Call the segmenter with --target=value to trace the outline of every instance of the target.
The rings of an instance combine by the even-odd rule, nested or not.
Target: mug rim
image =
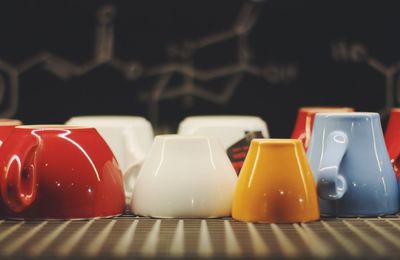
[[[259,128],[268,132],[267,123],[261,118],[257,116],[249,116],[217,115],[215,116],[193,116],[187,117],[179,123],[178,130],[178,134],[186,134],[190,129],[211,128],[233,128],[231,127],[251,129]]]
[[[320,112],[322,113],[317,113],[316,116],[321,117],[323,116],[328,117],[344,117],[349,118],[360,117],[364,117],[369,116],[367,117],[375,116],[379,116],[379,113],[373,112],[330,112],[332,113],[324,112]]]
[[[324,111],[354,111],[354,108],[350,107],[332,106],[314,106],[316,107],[311,106],[307,106],[305,107],[300,107],[299,110],[301,112],[317,113],[320,112],[320,113]]]
[[[17,126],[14,128],[19,129],[38,130],[79,130],[90,129],[94,129],[93,127],[85,126],[75,126],[71,125],[55,124],[39,124],[35,125],[25,125]]]
[[[14,119],[0,118],[0,126],[18,126],[22,124],[22,121],[18,120],[19,119]]]
[[[225,120],[223,119],[235,121],[242,120],[251,120],[264,121],[261,117],[254,115],[198,115],[196,116],[189,116],[185,118],[181,121],[182,123],[186,121],[203,121],[208,120],[212,121],[221,120]]]
[[[189,140],[200,139],[213,140],[217,139],[215,137],[198,135],[189,135],[171,134],[160,134],[162,135],[157,135],[156,134],[155,139],[168,140]]]
[[[85,124],[94,122],[97,123],[107,123],[111,122],[115,123],[119,122],[128,123],[146,123],[150,124],[150,123],[145,117],[137,116],[128,116],[120,115],[122,116],[116,115],[118,116],[110,115],[86,115],[84,116],[74,116],[69,118],[66,122],[66,124],[70,123],[72,121],[73,124],[80,124],[81,122]]]
[[[260,145],[293,145],[300,144],[301,142],[301,141],[297,139],[285,138],[254,138],[256,139],[252,139],[251,143],[256,143]]]

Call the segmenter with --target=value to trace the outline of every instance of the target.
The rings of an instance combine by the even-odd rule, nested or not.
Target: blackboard
[[[385,123],[389,109],[399,104],[400,38],[397,32],[400,18],[396,1],[299,1],[294,0],[246,1],[232,0],[208,1],[143,1],[49,1],[10,1],[0,2],[0,116],[5,117],[16,117],[27,123],[62,123],[71,116],[91,114],[121,114],[146,116],[158,131],[175,131],[178,123],[186,116],[200,114],[245,114],[258,115],[268,122],[272,137],[288,137],[292,130],[297,111],[300,106],[351,106],[360,111],[379,111]]]

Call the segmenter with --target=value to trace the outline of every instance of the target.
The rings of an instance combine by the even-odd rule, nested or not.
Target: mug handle
[[[333,131],[328,135],[320,162],[320,166],[317,173],[317,184],[318,194],[321,199],[328,200],[336,200],[342,198],[347,190],[347,184],[346,180],[343,176],[339,174],[339,170],[341,162],[347,150],[349,141],[348,142],[348,137],[344,132],[340,131]]]
[[[125,197],[128,202],[131,199],[133,192],[134,187],[140,170],[142,166],[144,160],[140,160],[142,161],[137,161],[137,162],[129,166],[127,170],[125,171],[124,176],[124,177]]]
[[[2,162],[5,164],[0,175],[0,184],[1,196],[4,202],[10,209],[16,213],[21,212],[28,207],[35,201],[38,187],[37,174],[34,162],[35,154],[38,144],[37,139],[32,136],[22,139],[19,144],[13,147],[7,154],[11,154]]]
[[[132,195],[134,185],[141,167],[143,163],[145,155],[142,150],[136,138],[132,133],[133,129],[126,129],[123,133],[125,137],[126,142],[125,143],[125,153],[128,158],[133,158],[133,162],[124,170],[124,178],[125,196],[128,201]]]
[[[397,165],[399,165],[400,157],[400,145],[399,145],[395,147],[397,148],[396,149],[394,154],[395,155],[390,158],[393,168],[393,169],[395,173],[396,179],[399,179],[400,173],[400,167],[399,169]]]

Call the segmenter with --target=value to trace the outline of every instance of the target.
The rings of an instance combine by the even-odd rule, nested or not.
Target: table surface
[[[166,258],[184,257],[199,258],[269,258],[291,257],[300,258],[343,257],[366,258],[398,258],[400,251],[400,216],[396,215],[379,218],[324,218],[319,222],[292,224],[256,224],[240,222],[230,219],[156,219],[137,217],[127,214],[119,217],[107,219],[77,220],[68,221],[56,220],[25,221],[9,220],[0,220],[0,258],[20,259],[29,258],[93,258]]]

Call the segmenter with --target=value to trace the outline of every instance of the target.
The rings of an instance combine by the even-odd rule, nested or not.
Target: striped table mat
[[[400,216],[396,215],[382,218],[325,218],[320,221],[306,224],[256,224],[239,222],[231,219],[155,219],[136,217],[129,215],[124,215],[119,217],[108,219],[78,220],[68,221],[51,220],[31,221],[0,220],[0,258],[20,259],[35,258],[98,258],[102,259],[119,258],[215,258],[219,259],[230,258],[279,258],[283,257],[306,258],[336,257],[373,258],[400,258]]]

